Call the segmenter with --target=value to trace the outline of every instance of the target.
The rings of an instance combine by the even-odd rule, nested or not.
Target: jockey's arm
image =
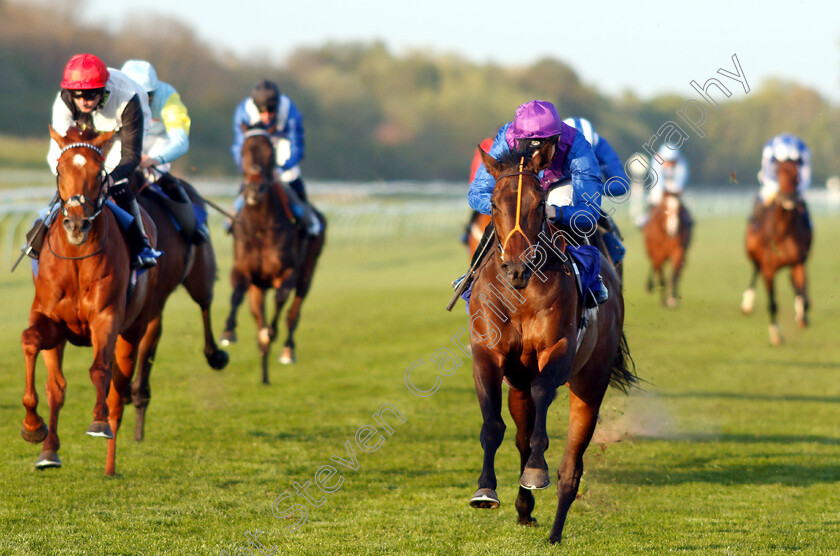
[[[612,197],[623,196],[628,192],[629,184],[629,180],[625,171],[621,160],[615,151],[605,138],[601,136],[594,151],[600,167],[601,173],[604,179],[604,194]]]
[[[233,118],[233,142],[231,148],[231,152],[234,160],[238,168],[242,170],[241,156],[241,152],[244,141],[244,132],[242,128],[242,124],[249,125],[250,120],[245,107],[247,99],[239,104],[235,110]]]
[[[189,134],[191,122],[188,112],[178,93],[174,92],[169,96],[161,110],[161,118],[164,124],[168,140],[161,149],[150,149],[149,156],[157,160],[158,165],[171,162],[186,154],[189,149]]]
[[[281,170],[288,170],[299,165],[303,158],[305,153],[305,137],[302,114],[298,111],[294,104],[290,101],[289,112],[286,127],[285,137],[289,142],[289,146],[290,152],[288,157],[281,166]]]
[[[468,201],[470,206],[479,213],[489,215],[491,211],[490,201],[496,181],[494,177],[490,175],[483,162],[476,171],[475,177],[470,186],[468,194]],[[510,150],[505,139],[505,133],[510,124],[510,122],[500,129],[487,154],[497,159]]]
[[[73,124],[73,117],[71,112],[62,99],[59,92],[57,95],[53,106],[51,124],[54,129],[61,135],[65,135],[69,129]],[[61,149],[55,141],[50,140],[50,147],[47,155],[47,159],[50,169],[54,175],[57,173],[57,164]]]
[[[121,125],[119,133],[121,144],[121,158],[118,164],[110,174],[116,183],[126,178],[138,167],[141,161],[144,129],[143,112],[141,108],[140,99],[135,95],[128,102],[121,115]]]
[[[596,229],[598,220],[601,214],[601,193],[603,186],[600,176],[600,167],[591,146],[585,139],[582,134],[577,133],[564,165],[564,174],[570,175],[573,188],[572,205],[557,208],[558,217],[555,222],[564,226],[570,227],[580,234],[589,235]]]

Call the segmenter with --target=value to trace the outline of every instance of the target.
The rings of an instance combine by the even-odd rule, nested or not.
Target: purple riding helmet
[[[553,183],[565,177],[562,170],[576,133],[575,129],[563,123],[556,108],[550,101],[533,100],[523,104],[518,107],[513,121],[506,131],[505,137],[508,147],[512,150],[517,148],[519,139],[540,139],[559,135],[556,151],[552,163],[541,179],[542,185],[545,190]]]

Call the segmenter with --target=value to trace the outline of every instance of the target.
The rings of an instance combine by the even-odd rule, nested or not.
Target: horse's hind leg
[[[252,284],[248,290],[249,307],[256,322],[258,346],[261,358],[261,371],[263,384],[269,384],[268,371],[268,358],[270,347],[273,337],[270,328],[266,325],[264,296],[265,292],[260,288]]]
[[[760,268],[757,262],[753,261],[753,272],[748,287],[744,292],[742,297],[741,308],[743,314],[750,315],[754,309],[755,293],[755,286],[760,270]]]
[[[562,462],[558,474],[558,505],[555,520],[549,538],[550,543],[560,543],[564,526],[568,511],[576,497],[583,472],[583,455],[591,439],[596,426],[600,404],[606,388],[606,384],[601,388],[595,388],[600,392],[595,392],[592,398],[588,401],[576,394],[576,386],[573,382],[570,386],[570,416],[567,440]]]
[[[156,352],[162,332],[162,317],[158,316],[149,323],[145,333],[140,342],[137,354],[138,367],[136,376],[131,385],[131,399],[136,410],[135,441],[142,441],[144,437],[144,431],[146,411],[151,398],[150,385],[150,375]]]
[[[681,249],[679,249],[672,255],[671,262],[671,267],[672,269],[670,282],[669,293],[666,303],[668,307],[673,308],[677,307],[679,303],[678,284],[681,271],[684,265],[684,256],[685,252]]]
[[[201,310],[204,330],[204,355],[210,366],[216,370],[221,370],[229,363],[229,356],[227,352],[218,348],[213,334],[210,309],[214,295],[214,283],[216,272],[215,258],[212,246],[209,241],[196,248],[196,259],[190,272],[183,282],[185,288],[191,297],[199,306]]]
[[[520,474],[524,471],[526,463],[530,457],[531,452],[530,443],[530,438],[534,425],[534,406],[529,393],[510,387],[508,400],[510,413],[517,427],[516,445],[520,452],[521,463],[520,468]],[[520,486],[518,495],[516,499],[515,506],[518,513],[518,522],[523,525],[536,525],[536,520],[531,516],[535,503],[532,491]]]
[[[807,288],[806,273],[804,264],[796,264],[791,271],[791,277],[796,296],[794,304],[795,314],[796,321],[800,328],[804,328],[808,326],[808,321],[807,312],[809,308],[809,301],[807,293]]]
[[[247,279],[243,276],[235,271],[231,273],[232,292],[230,300],[231,308],[225,324],[225,329],[220,338],[220,345],[225,346],[238,342],[235,331],[236,325],[236,315],[239,308],[249,287]]]
[[[493,364],[489,355],[479,351],[474,347],[474,378],[477,395],[483,419],[480,436],[480,440],[484,453],[482,469],[478,482],[478,488],[469,502],[472,508],[494,509],[499,507],[500,503],[496,492],[497,482],[495,471],[495,455],[504,437],[505,425],[501,415],[501,393],[502,371]]]

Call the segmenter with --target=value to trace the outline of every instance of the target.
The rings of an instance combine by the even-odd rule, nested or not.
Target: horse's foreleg
[[[742,297],[741,308],[743,314],[750,315],[754,309],[755,291],[755,286],[760,270],[759,264],[753,260],[753,272],[747,290],[745,290]]]
[[[55,324],[39,314],[33,314],[30,320],[30,326],[21,334],[21,342],[25,360],[25,388],[22,403],[26,410],[21,433],[25,441],[32,443],[38,443],[43,442],[48,432],[47,426],[37,411],[37,407],[39,400],[35,384],[35,379],[37,356],[45,346],[58,345],[58,330]]]
[[[520,474],[524,471],[526,463],[530,457],[531,452],[530,443],[531,434],[533,430],[535,409],[529,393],[510,387],[508,401],[509,409],[517,428],[516,445],[520,453]],[[530,490],[520,486],[515,505],[518,515],[518,522],[523,525],[533,525],[537,522],[531,516],[535,503],[534,496]]]
[[[684,252],[682,249],[678,249],[671,257],[671,268],[672,266],[671,278],[669,288],[669,295],[666,302],[668,307],[673,308],[677,307],[679,302],[678,285],[679,279],[684,263]]]
[[[46,350],[42,352],[48,375],[46,387],[47,399],[50,409],[50,418],[47,436],[44,441],[42,451],[35,464],[37,468],[60,467],[61,463],[57,453],[60,446],[58,434],[58,424],[59,414],[65,400],[66,382],[62,369],[62,365],[65,343],[51,350]]]
[[[547,464],[545,458],[545,453],[549,446],[549,439],[547,433],[547,411],[556,394],[555,378],[554,373],[549,371],[540,373],[532,382],[530,395],[534,405],[534,423],[530,438],[530,454],[520,478],[520,486],[530,490],[547,488],[550,484]]]
[[[239,308],[249,287],[248,280],[243,276],[234,270],[231,275],[232,291],[230,300],[231,308],[225,324],[225,329],[220,339],[220,345],[225,346],[236,343],[237,339],[235,331],[236,325],[236,315]]]
[[[151,398],[150,385],[150,375],[156,352],[162,332],[162,315],[150,321],[144,335],[140,341],[136,359],[138,364],[137,374],[132,383],[130,389],[132,401],[136,411],[135,434],[135,441],[142,441],[144,437],[145,414]],[[114,382],[118,381],[115,376]]]
[[[764,280],[768,295],[768,302],[769,324],[768,330],[769,334],[769,338],[772,345],[780,345],[784,341],[779,329],[777,322],[777,305],[775,297],[774,280],[774,271],[765,271],[763,274]]]
[[[470,505],[474,508],[494,509],[499,507],[499,501],[495,490],[497,486],[497,480],[495,472],[495,455],[504,437],[505,425],[501,415],[501,388],[503,372],[499,366],[494,365],[487,354],[473,347],[474,356],[473,373],[476,391],[483,419],[480,436],[480,440],[484,453],[482,469],[478,482],[478,488],[470,500]]]
[[[229,363],[229,356],[227,352],[218,348],[213,333],[210,309],[214,296],[214,282],[216,274],[216,262],[212,245],[209,241],[196,247],[196,258],[192,268],[183,283],[190,296],[199,306],[201,310],[204,333],[204,355],[209,365],[216,370],[221,370]]]
[[[109,424],[113,433],[108,442],[106,461],[105,474],[111,476],[115,475],[116,445],[117,437],[124,411],[124,405],[131,395],[131,380],[138,351],[138,344],[129,342],[122,337],[119,337],[115,346],[114,361],[114,369],[112,375],[112,387],[108,394],[109,418]]]
[[[596,424],[603,391],[593,401],[588,402],[576,395],[574,385],[570,385],[570,415],[568,435],[563,458],[558,474],[558,505],[555,520],[549,538],[550,543],[560,543],[565,522],[569,508],[576,497],[583,472],[583,455],[592,437]]]
[[[269,384],[268,373],[268,358],[272,336],[270,329],[266,324],[265,313],[264,290],[252,284],[249,288],[248,297],[250,310],[256,323],[257,333],[257,343],[261,358],[261,366],[262,384]]]
[[[791,277],[795,293],[794,310],[795,308],[795,319],[800,328],[804,328],[808,326],[808,321],[807,312],[809,308],[809,301],[807,293],[807,284],[805,266],[804,264],[798,264],[792,267],[791,273]]]
[[[109,410],[106,400],[110,386],[115,345],[119,332],[117,323],[123,319],[114,319],[113,310],[100,313],[95,321],[91,321],[90,326],[94,359],[89,371],[91,380],[96,390],[96,400],[93,415],[93,421],[86,431],[88,435],[96,437],[112,438],[113,432],[108,422]]]

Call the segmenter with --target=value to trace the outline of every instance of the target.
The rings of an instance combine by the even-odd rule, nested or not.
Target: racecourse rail
[[[428,182],[407,181],[381,182],[327,182],[307,181],[307,188],[313,203],[327,216],[329,223],[329,243],[352,241],[363,242],[396,235],[420,235],[430,233],[452,233],[455,242],[462,232],[471,211],[466,200],[467,182]],[[4,171],[0,179],[7,187],[0,190],[0,264],[9,264],[18,256],[26,232],[39,210],[45,207],[56,191],[49,174],[33,171]],[[740,185],[727,187],[690,185],[685,194],[685,200],[696,221],[741,215],[748,216],[758,185]],[[236,178],[218,179],[190,178],[199,192],[219,205],[230,210],[239,187]],[[816,185],[805,194],[810,210],[816,214],[840,212],[840,192]],[[632,217],[641,208],[631,194],[626,202],[618,204],[606,199],[603,204],[604,211],[614,208],[619,219]],[[209,208],[211,228],[222,227],[225,217]]]

